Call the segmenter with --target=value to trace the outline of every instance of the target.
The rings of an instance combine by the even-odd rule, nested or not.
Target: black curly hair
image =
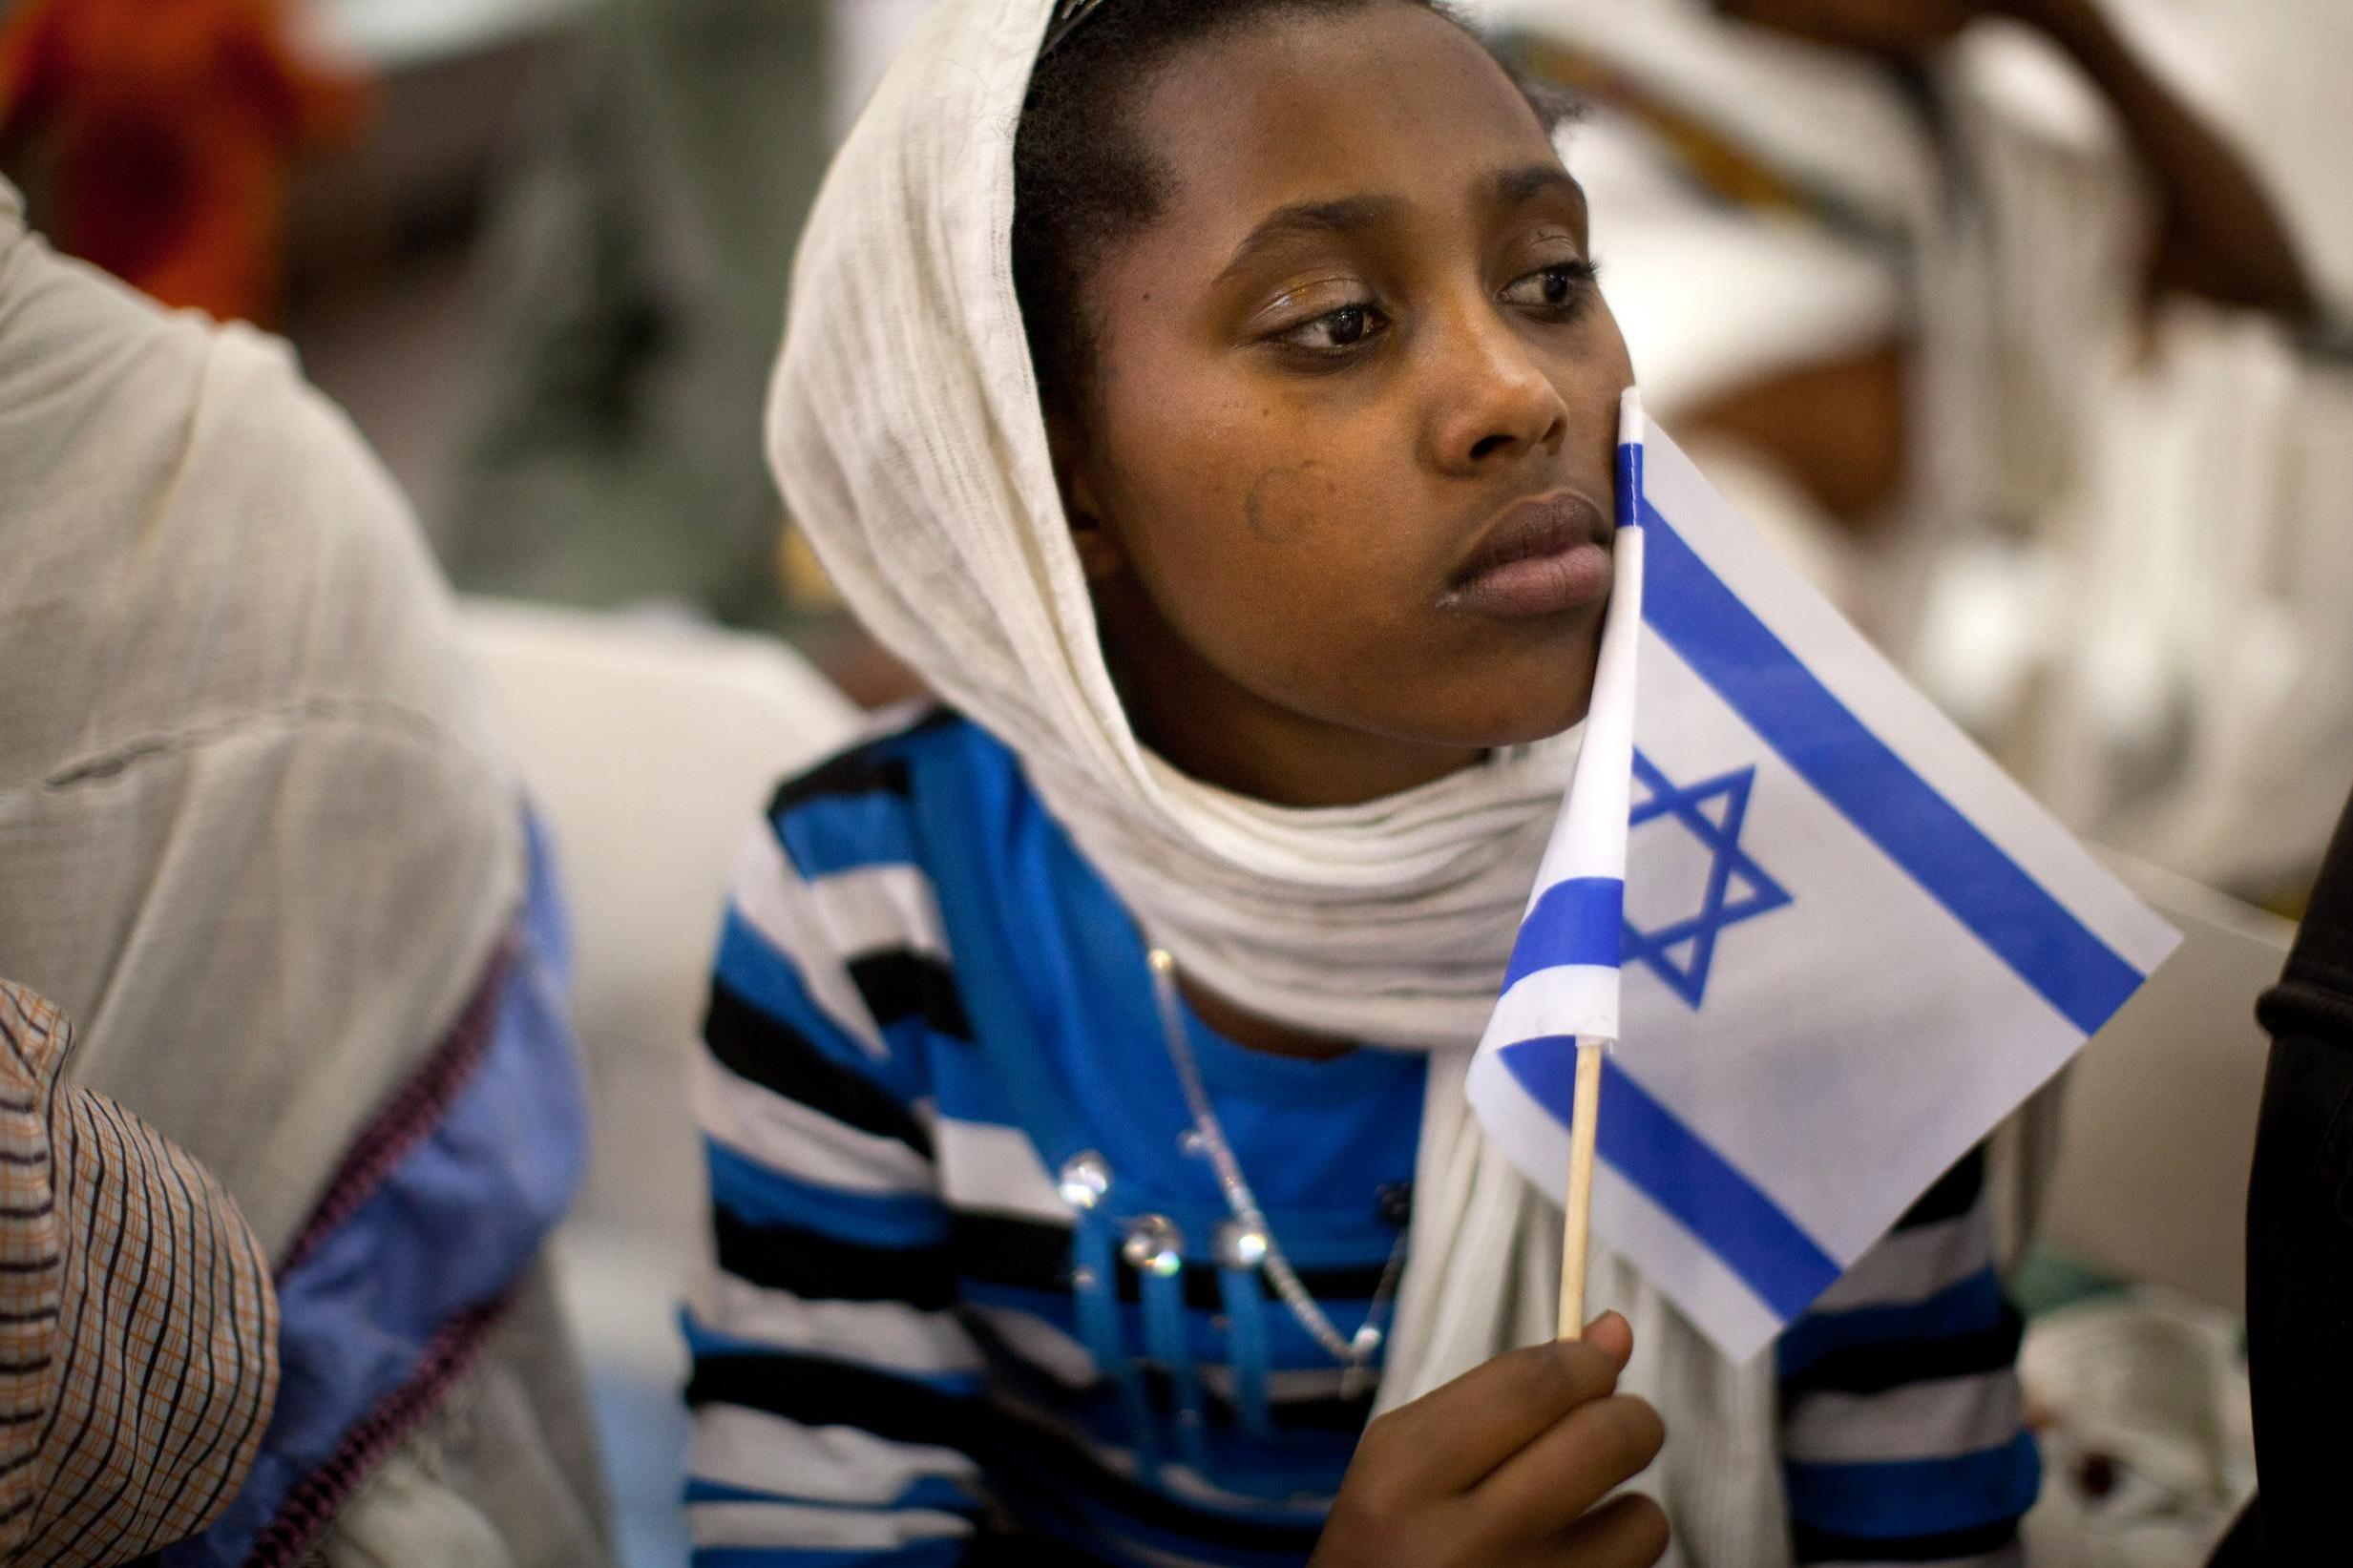
[[[1131,113],[1140,89],[1178,50],[1285,15],[1337,15],[1387,4],[1411,4],[1460,22],[1442,0],[1103,0],[1046,52],[1034,70],[1016,136],[1012,270],[1034,366],[1048,408],[1071,414],[1079,411],[1094,367],[1095,333],[1083,301],[1093,271],[1107,249],[1155,219],[1168,193],[1170,174],[1142,140]],[[1566,94],[1532,81],[1499,53],[1498,58],[1548,131],[1573,115],[1576,106]]]

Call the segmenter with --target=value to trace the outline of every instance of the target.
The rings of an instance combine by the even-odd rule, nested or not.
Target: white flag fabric
[[[2177,938],[1915,690],[1717,494],[1628,396],[1618,468],[1617,572],[1585,745],[1468,1088],[1482,1125],[1533,1182],[1558,1195],[1565,1181],[1577,1037],[1614,1040],[1600,1098],[1593,1225],[1736,1361],[1752,1356],[1819,1296],[1932,1182],[2064,1064],[2168,955]]]

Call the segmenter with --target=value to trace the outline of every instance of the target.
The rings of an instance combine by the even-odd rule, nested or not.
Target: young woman
[[[1632,371],[1594,279],[1582,195],[1554,152],[1551,118],[1464,30],[1420,0],[947,0],[910,45],[846,147],[810,222],[771,410],[772,455],[792,510],[867,624],[949,700],[783,787],[740,868],[699,1069],[720,1263],[689,1315],[697,1432],[690,1499],[706,1563],[1647,1564],[1670,1548],[1691,1564],[1964,1559],[2003,1552],[2035,1483],[1971,1165],[1961,1172],[1767,1364],[1729,1367],[1629,1269],[1603,1264],[1605,1316],[1585,1345],[1548,1345],[1559,1220],[1477,1135],[1460,1088],[1577,743],[1605,606],[1616,408]]]

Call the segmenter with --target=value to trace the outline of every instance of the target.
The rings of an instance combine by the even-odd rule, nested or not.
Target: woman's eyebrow
[[[1581,185],[1559,163],[1538,162],[1502,170],[1490,177],[1489,184],[1490,196],[1496,205],[1505,207],[1517,206],[1538,195],[1550,191],[1558,191],[1570,197],[1582,206],[1585,200],[1585,194]]]
[[[1372,227],[1395,217],[1405,204],[1401,198],[1388,195],[1361,195],[1329,200],[1295,203],[1278,209],[1259,223],[1240,242],[1219,277],[1221,282],[1241,267],[1252,255],[1280,240],[1305,235],[1350,233]]]

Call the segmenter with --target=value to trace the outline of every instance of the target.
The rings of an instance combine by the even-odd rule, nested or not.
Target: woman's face
[[[1591,280],[1585,204],[1532,108],[1474,38],[1417,5],[1278,18],[1184,51],[1144,86],[1136,124],[1171,178],[1157,220],[1114,248],[1091,282],[1098,366],[1086,415],[1055,428],[1058,463],[1113,665],[1139,733],[1187,772],[1269,799],[1304,805],[1367,799],[1444,774],[1491,746],[1556,734],[1586,711],[1608,578],[1617,401],[1632,377],[1623,340]]]

